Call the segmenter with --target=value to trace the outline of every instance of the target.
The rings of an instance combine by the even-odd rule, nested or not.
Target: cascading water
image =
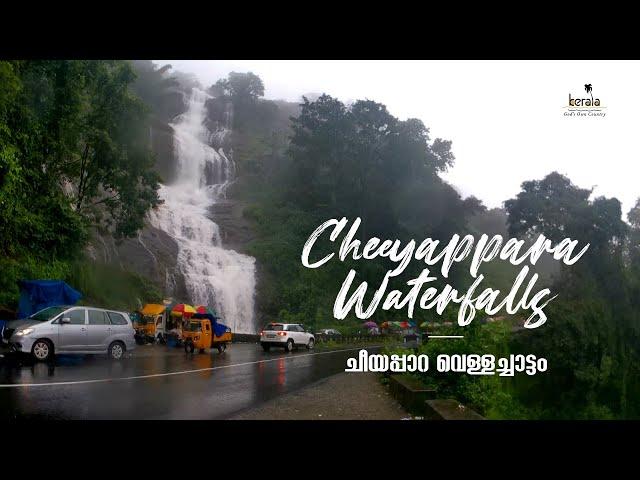
[[[235,163],[225,155],[222,147],[217,151],[208,144],[213,135],[205,126],[207,93],[194,87],[189,99],[187,111],[178,117],[172,125],[174,132],[175,155],[177,159],[177,179],[170,185],[162,185],[158,193],[164,202],[159,208],[150,213],[150,221],[157,228],[166,232],[176,240],[179,250],[177,265],[184,278],[191,303],[214,306],[225,323],[238,333],[255,333],[254,314],[255,258],[222,247],[218,225],[208,217],[210,206],[225,198],[227,186],[235,179]],[[214,136],[224,136],[225,131],[219,131]]]

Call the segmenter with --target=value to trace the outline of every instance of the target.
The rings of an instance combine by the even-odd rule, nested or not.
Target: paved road
[[[303,349],[288,354],[278,350],[265,353],[257,344],[233,344],[224,354],[212,353],[187,355],[181,350],[155,345],[141,346],[121,361],[111,361],[101,356],[59,356],[53,364],[34,363],[25,359],[0,358],[0,419],[44,418],[59,419],[224,419],[246,408],[252,407],[284,393],[289,392],[344,370],[347,357],[357,354],[357,349],[322,352],[309,352]]]

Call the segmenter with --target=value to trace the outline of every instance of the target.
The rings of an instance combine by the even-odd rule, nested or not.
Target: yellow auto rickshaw
[[[216,318],[212,315],[208,313],[204,314],[196,313],[190,319],[185,321],[182,331],[182,339],[186,353],[193,353],[197,348],[199,353],[203,353],[207,348],[217,348],[220,354],[226,350],[228,344],[232,342],[232,333],[230,328],[216,322]]]
[[[167,306],[159,304],[146,304],[139,313],[140,315],[138,320],[134,326],[136,333],[136,340],[138,344],[150,343],[154,343],[156,339],[163,343],[165,333],[166,313]]]

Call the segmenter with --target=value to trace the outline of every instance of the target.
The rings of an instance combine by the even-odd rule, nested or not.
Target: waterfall
[[[189,97],[187,111],[176,118],[173,124],[175,156],[177,160],[177,173],[175,181],[170,185],[162,185],[158,193],[165,202],[149,214],[149,219],[153,226],[167,233],[175,239],[179,249],[177,266],[184,279],[190,298],[183,301],[197,305],[208,305],[214,307],[224,323],[237,333],[256,333],[254,317],[255,258],[225,248],[222,244],[218,225],[208,217],[211,205],[225,199],[226,189],[235,177],[236,171],[234,161],[226,156],[222,148],[217,151],[208,144],[213,134],[205,127],[206,110],[205,103],[209,95],[195,87]],[[216,132],[223,137],[224,132]]]

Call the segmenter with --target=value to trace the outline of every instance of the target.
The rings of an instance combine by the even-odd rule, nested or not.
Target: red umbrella
[[[201,305],[196,307],[195,308],[197,313],[204,314],[209,313],[209,308],[203,305]]]

